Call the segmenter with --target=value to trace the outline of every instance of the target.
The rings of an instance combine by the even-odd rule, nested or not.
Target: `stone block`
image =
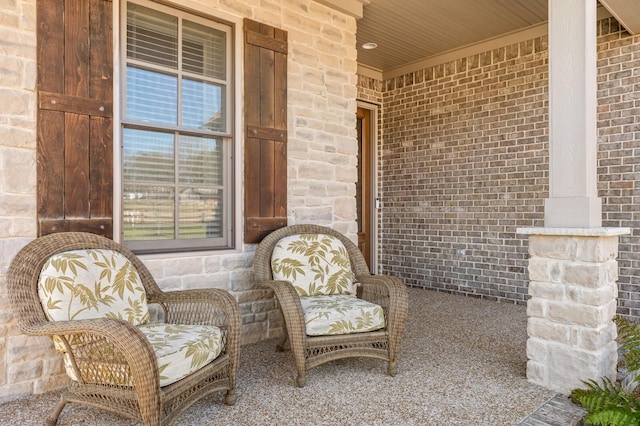
[[[179,276],[200,274],[204,271],[203,260],[201,257],[181,257],[183,258],[169,259],[165,260],[163,266],[165,276]]]
[[[22,383],[13,383],[2,386],[0,386],[0,403],[6,402],[31,395],[33,390],[33,384],[30,382],[26,382]]]
[[[43,367],[43,376],[45,377],[47,376],[66,375],[64,364],[64,360],[62,354],[57,353],[57,356],[42,359]]]
[[[242,329],[241,341],[242,345],[244,345],[257,342],[265,339],[268,334],[267,326],[265,322],[258,323],[254,321],[253,323],[243,324]]]
[[[566,293],[570,301],[580,304],[595,306],[600,306],[607,305],[610,301],[615,299],[617,295],[617,286],[614,284],[603,286],[596,288],[588,288],[580,286],[570,285],[566,286]]]
[[[534,297],[527,300],[527,316],[531,318],[545,318],[547,315],[547,302],[543,299]]]
[[[33,382],[33,394],[40,394],[53,391],[64,388],[69,385],[70,379],[65,375],[58,375],[54,376],[45,377],[38,379]]]
[[[567,295],[566,291],[567,287],[566,285],[558,283],[545,282],[539,281],[531,281],[529,287],[529,294],[534,297],[538,297],[543,299],[561,301],[566,299]]]
[[[53,356],[57,353],[54,351],[52,340],[46,336],[28,336],[20,334],[21,335],[10,336],[7,340],[7,359],[9,363],[14,364],[27,362],[33,360],[38,360],[39,363],[41,359]]]
[[[528,380],[533,383],[541,386],[546,387],[548,379],[547,378],[547,368],[546,364],[531,360],[528,360],[526,367],[526,375]]]
[[[582,305],[575,303],[571,303],[549,302],[548,307],[548,318],[553,321],[566,324],[592,328],[598,328],[609,323],[615,313],[615,299],[609,303],[603,306],[594,306]]]
[[[574,237],[577,243],[576,248],[576,258],[586,262],[605,262],[609,260],[616,260],[618,253],[618,236],[613,237]]]
[[[617,329],[615,324],[613,322],[598,329],[590,329],[579,327],[572,328],[571,343],[572,346],[584,349],[588,351],[597,351],[609,345],[614,342],[617,336]]]
[[[532,282],[534,281],[547,282],[551,281],[551,265],[553,262],[553,260],[541,257],[535,256],[530,258],[528,268],[529,278]]]
[[[7,379],[9,384],[30,381],[42,377],[43,367],[41,360],[32,360],[30,361],[17,363],[15,362],[10,365],[7,370]]]
[[[567,395],[574,389],[579,388],[584,386],[583,381],[594,380],[598,381],[603,377],[615,378],[616,372],[615,366],[617,359],[617,349],[614,341],[612,344],[606,346],[597,351],[588,351],[583,349],[568,347],[564,345],[549,345],[549,357],[547,365],[549,374],[549,381],[548,388],[552,389]]]
[[[252,271],[248,270],[240,270],[229,273],[229,289],[235,292],[251,290],[255,288],[256,284]]]
[[[601,263],[571,262],[563,264],[562,282],[586,287],[595,288],[609,283],[608,276],[609,268],[607,264]]]
[[[532,257],[535,256],[546,258],[568,260],[572,258],[574,252],[572,243],[570,239],[562,236],[536,235],[531,235],[529,239],[529,252]]]
[[[546,362],[547,358],[547,348],[548,342],[544,340],[535,337],[531,337],[527,340],[526,347],[526,352],[528,360],[536,361],[542,363]]]
[[[551,342],[556,342],[566,344],[570,344],[570,333],[571,329],[570,325],[550,321],[538,318],[529,318],[527,325],[527,332],[529,337]]]

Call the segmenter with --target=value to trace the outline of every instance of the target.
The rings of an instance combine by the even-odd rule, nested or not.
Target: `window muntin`
[[[231,132],[231,28],[223,24],[142,0],[128,3],[124,14],[126,41],[123,51],[122,166],[122,234],[124,244],[136,252],[153,252],[224,248],[231,248],[232,188],[232,166],[233,138]]]

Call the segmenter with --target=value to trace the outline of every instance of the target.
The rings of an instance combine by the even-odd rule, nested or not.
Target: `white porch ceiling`
[[[357,21],[357,44],[359,65],[377,72],[386,73],[435,56],[490,40],[501,36],[539,27],[545,24],[548,19],[547,0],[372,0],[363,4],[363,17]],[[640,0],[601,0],[604,6],[632,33],[628,25],[640,26]],[[379,46],[373,50],[366,50],[361,47],[365,42],[374,42]]]

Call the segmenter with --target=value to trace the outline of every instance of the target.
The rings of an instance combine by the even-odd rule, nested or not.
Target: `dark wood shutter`
[[[38,229],[39,235],[65,231],[86,231],[112,237],[113,229],[113,168],[112,133],[113,75],[112,0],[37,0],[37,66],[38,114],[37,137],[37,187]]]
[[[270,232],[287,225],[287,32],[252,20],[245,19],[244,24],[245,45],[244,78],[245,101],[244,106],[245,138],[244,156],[245,214],[245,229],[244,242],[249,243],[257,243]]]

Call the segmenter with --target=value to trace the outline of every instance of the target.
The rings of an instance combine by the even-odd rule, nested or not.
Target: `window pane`
[[[173,125],[177,125],[177,96],[178,80],[176,76],[131,66],[126,68],[126,119]]]
[[[182,79],[182,126],[224,132],[226,129],[225,123],[226,121],[224,101],[224,88],[218,85],[206,82],[187,79]]]
[[[183,69],[188,72],[222,80],[226,79],[226,34],[219,30],[201,25],[185,20],[183,23]]]
[[[195,186],[221,186],[223,183],[223,145],[221,140],[210,138],[180,135],[179,162],[179,168],[180,184],[187,184]]]
[[[220,238],[223,234],[223,215],[222,190],[215,189],[193,188],[185,188],[180,190],[179,209],[179,238],[183,239],[190,238]]]
[[[130,129],[123,129],[123,177],[125,183],[140,182],[156,182],[173,184],[175,180],[174,134]]]
[[[178,58],[178,18],[141,6],[129,3],[127,14],[127,57],[134,59],[172,68],[177,70]]]
[[[123,228],[125,240],[155,240],[174,239],[174,191],[173,187],[132,185],[124,185],[123,194]]]

